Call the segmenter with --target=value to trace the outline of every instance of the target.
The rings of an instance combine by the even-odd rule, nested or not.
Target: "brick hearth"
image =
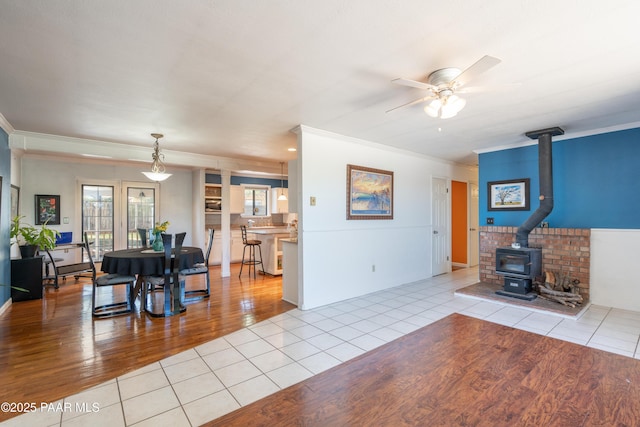
[[[590,266],[590,229],[558,228],[535,228],[529,236],[529,246],[542,248],[542,270],[564,273],[580,281],[579,287],[585,300],[589,300]],[[481,226],[480,231],[480,257],[479,261],[480,275],[480,281],[490,283],[502,285],[504,283],[503,276],[496,274],[495,269],[495,256],[496,248],[510,246],[515,240],[516,231],[518,227],[502,226]]]

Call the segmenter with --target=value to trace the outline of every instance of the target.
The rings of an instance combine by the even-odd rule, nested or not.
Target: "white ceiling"
[[[522,142],[527,131],[556,126],[564,128],[568,135],[588,133],[601,128],[628,126],[640,120],[640,1],[544,0],[439,1],[425,0],[150,0],[70,1],[0,0],[0,112],[15,130],[150,147],[153,143],[150,132],[163,132],[162,149],[278,163],[296,157],[286,149],[296,144],[291,129],[300,124],[465,164],[476,163],[476,150]],[[386,113],[391,108],[425,95],[421,90],[390,83],[397,77],[424,81],[429,72],[444,67],[466,68],[484,55],[495,56],[503,61],[472,82],[472,86],[519,83],[509,89],[464,95],[468,105],[456,117],[446,120],[430,118],[419,105]]]

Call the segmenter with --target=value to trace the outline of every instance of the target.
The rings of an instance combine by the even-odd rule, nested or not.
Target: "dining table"
[[[155,251],[150,248],[135,248],[112,251],[104,253],[101,267],[101,271],[106,273],[124,275],[137,276],[136,284],[131,298],[134,300],[140,295],[140,291],[144,283],[144,278],[148,276],[162,276],[164,273],[165,255],[165,251]],[[202,249],[198,247],[182,246],[178,260],[180,270],[192,268],[196,264],[204,263],[204,257]],[[141,301],[141,310],[145,310],[146,305],[146,301]],[[169,287],[165,287],[164,291],[166,293],[171,291]],[[183,296],[181,292],[181,303],[183,303]]]

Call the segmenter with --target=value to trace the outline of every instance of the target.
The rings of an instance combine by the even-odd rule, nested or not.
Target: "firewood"
[[[550,295],[542,295],[542,294],[538,296],[544,299],[556,302],[570,307],[575,308],[576,306],[577,305],[572,302],[568,302],[561,298]]]
[[[556,281],[555,274],[551,271],[545,271],[545,284],[549,283],[552,287],[555,285]]]

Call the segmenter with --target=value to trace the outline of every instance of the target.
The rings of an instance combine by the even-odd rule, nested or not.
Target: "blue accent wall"
[[[0,176],[2,177],[0,223],[0,284],[6,285],[10,285],[10,241],[9,237],[10,233],[10,224],[11,176],[11,154],[8,143],[8,135],[4,130],[0,129]],[[11,294],[9,286],[0,286],[0,307],[9,299]]]
[[[553,155],[554,209],[545,220],[553,228],[606,228],[635,229],[640,228],[640,128],[552,142]],[[479,159],[480,211],[480,225],[487,225],[487,217],[494,217],[494,226],[519,226],[539,207],[538,145],[524,147],[480,154]],[[531,211],[489,211],[487,204],[487,182],[530,177]]]
[[[281,188],[281,180],[277,179],[271,179],[259,178],[236,176],[231,176],[230,181],[231,185],[239,185],[243,184],[258,185],[267,185],[273,188]],[[217,174],[205,174],[205,182],[209,184],[221,184],[221,176]],[[284,180],[284,188],[288,188],[288,184],[287,180]]]

